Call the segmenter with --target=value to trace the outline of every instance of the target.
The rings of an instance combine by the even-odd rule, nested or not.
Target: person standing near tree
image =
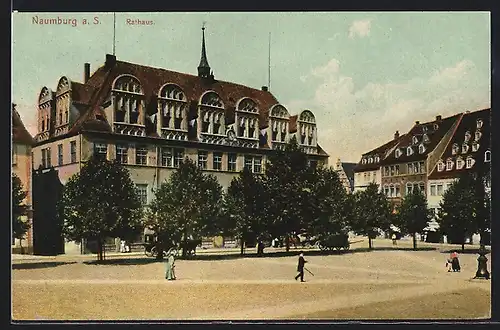
[[[295,281],[296,279],[297,281],[300,276],[301,282],[305,282],[304,279],[304,267],[307,262],[304,258],[303,252],[301,251],[299,256],[297,269],[298,273],[295,277]]]
[[[175,260],[174,253],[171,249],[167,254],[166,268],[166,272],[165,277],[167,280],[176,280],[174,270],[175,264],[174,266]]]

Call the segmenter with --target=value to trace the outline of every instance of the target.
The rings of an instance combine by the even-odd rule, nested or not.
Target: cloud
[[[371,27],[371,19],[367,19],[363,20],[359,20],[353,21],[349,29],[349,38],[353,38],[357,36],[362,38],[368,36],[369,36]]]
[[[291,113],[297,113],[306,107],[314,112],[318,125],[318,142],[331,156],[330,162],[334,162],[339,157],[344,160],[357,162],[362,154],[375,148],[392,139],[395,131],[406,132],[412,127],[415,121],[431,121],[437,115],[448,116],[462,111],[481,109],[490,106],[490,81],[480,81],[474,63],[469,60],[463,60],[449,67],[438,70],[426,77],[416,78],[398,83],[369,83],[360,89],[355,91],[353,78],[342,74],[341,63],[336,59],[331,59],[325,65],[312,69],[307,77],[311,84],[316,83],[314,96],[310,99],[294,99],[285,104]]]

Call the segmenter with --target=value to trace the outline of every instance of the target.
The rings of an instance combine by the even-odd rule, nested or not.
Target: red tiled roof
[[[112,84],[115,78],[123,74],[129,74],[135,76],[140,82],[144,90],[146,103],[154,99],[163,85],[167,83],[172,83],[178,85],[182,89],[190,103],[190,116],[197,116],[196,107],[199,100],[203,93],[209,90],[215,91],[221,98],[224,103],[226,113],[229,123],[234,122],[234,115],[236,104],[242,97],[250,97],[256,102],[259,109],[260,118],[259,123],[260,128],[265,128],[268,124],[268,113],[270,108],[279,102],[270,92],[252,88],[242,85],[234,83],[216,80],[212,82],[193,75],[157,68],[150,67],[121,61],[117,61],[114,65],[109,67],[103,66],[97,69],[87,82],[88,85],[100,90],[93,97],[91,102],[94,107],[99,106],[109,94],[111,90]],[[156,111],[156,107],[152,107],[147,110],[152,111],[149,115]]]
[[[386,158],[381,161],[383,165],[409,162],[419,160],[425,160],[428,153],[435,149],[437,145],[451,128],[456,121],[460,118],[461,114],[456,114],[452,116],[428,122],[415,124],[409,132],[399,139],[397,148],[402,148],[400,157],[396,158],[394,152],[390,153]],[[428,143],[424,143],[425,149],[425,153],[419,153],[418,147],[422,141],[424,133],[428,135],[429,141]],[[406,148],[410,146],[414,149],[412,155],[407,155]],[[418,143],[414,145],[412,140],[414,136],[418,138]],[[437,124],[437,130],[434,129],[434,124]],[[424,127],[428,127],[427,131],[424,132]]]
[[[457,178],[461,173],[489,169],[490,163],[485,163],[485,152],[491,148],[490,140],[491,124],[490,119],[491,109],[485,109],[463,114],[462,119],[455,131],[454,134],[440,158],[446,165],[446,159],[452,159],[454,163],[453,169],[448,171],[446,169],[440,172],[437,169],[437,164],[429,175],[429,179],[436,179]],[[476,123],[477,119],[482,119],[483,125],[480,130],[481,136],[478,142],[479,146],[478,150],[474,152],[472,150],[472,143],[474,142],[476,129]],[[472,156],[476,163],[469,169],[464,165],[462,169],[457,169],[456,164],[456,160],[460,155],[465,163],[468,156]],[[468,151],[465,153],[462,152],[462,146],[464,142],[465,134],[468,130],[471,135]],[[455,142],[459,147],[459,152],[453,156],[452,149]]]
[[[403,135],[398,138],[390,141],[368,152],[363,154],[361,159],[354,169],[354,172],[359,172],[378,169],[380,166],[380,162],[362,164],[362,160],[368,156],[373,156],[378,155],[382,161],[386,152],[397,144],[400,140],[404,138],[405,135]]]
[[[12,106],[12,139],[13,143],[28,145],[32,145],[34,143],[34,139],[25,127],[19,114],[16,109]]]
[[[289,117],[289,133],[293,133],[297,132],[297,121],[298,115],[294,115]]]
[[[76,82],[71,82],[72,96],[72,101],[78,103],[87,105],[91,104],[89,103],[93,94],[94,94],[96,90],[97,89],[90,85],[86,85]]]

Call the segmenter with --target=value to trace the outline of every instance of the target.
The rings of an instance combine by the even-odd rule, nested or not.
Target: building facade
[[[467,112],[461,115],[459,122],[450,139],[434,165],[429,171],[427,192],[429,208],[433,209],[436,216],[444,194],[449,187],[464,173],[485,173],[487,179],[485,183],[485,192],[490,195],[491,187],[491,180],[489,174],[491,171],[491,153],[490,134],[491,124],[490,120],[491,112],[491,108],[472,112]],[[473,235],[472,242],[478,244],[480,239],[479,235]],[[436,224],[436,229],[440,227]]]
[[[12,165],[11,169],[19,178],[23,186],[23,190],[27,193],[24,203],[28,208],[28,214],[22,217],[22,221],[27,221],[30,225],[32,222],[32,214],[31,210],[32,200],[32,183],[31,179],[32,175],[32,151],[31,149],[34,142],[33,138],[25,127],[19,114],[15,108],[15,104],[12,104]],[[11,245],[13,253],[32,253],[33,249],[33,238],[32,227],[30,227],[26,235],[25,239],[20,240],[12,238]]]
[[[340,158],[338,158],[334,168],[337,173],[342,184],[348,193],[353,193],[354,191],[354,169],[358,163],[341,162]]]
[[[328,155],[318,144],[315,117],[311,110],[303,109],[296,115],[292,115],[271,93],[265,86],[260,90],[229,82],[216,80],[207,60],[203,30],[201,58],[197,76],[120,61],[114,55],[106,55],[106,62],[91,75],[89,63],[84,65],[84,83],[75,82],[64,76],[60,78],[55,92],[46,86],[41,89],[38,104],[38,132],[33,150],[33,168],[55,167],[62,183],[79,171],[83,163],[93,155],[99,155],[109,160],[116,159],[128,168],[132,179],[140,191],[141,199],[145,205],[152,200],[154,190],[172,174],[186,156],[191,158],[207,173],[213,174],[225,189],[245,166],[255,173],[263,173],[268,155],[282,149],[294,135],[310,161],[319,164],[328,164]]]

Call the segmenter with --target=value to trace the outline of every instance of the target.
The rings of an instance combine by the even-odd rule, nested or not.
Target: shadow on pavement
[[[78,262],[58,262],[55,261],[51,262],[40,262],[20,263],[13,263],[12,266],[12,270],[29,269],[33,269],[46,268],[59,266],[64,265],[74,264]]]
[[[461,248],[460,246],[460,248],[452,249],[448,249],[440,251],[440,252],[444,254],[448,254],[456,251],[459,254],[479,254],[480,250],[479,248],[468,249],[466,248],[463,252]],[[490,254],[492,252],[488,249],[486,249],[486,254]]]
[[[154,258],[140,257],[122,258],[118,258],[112,259],[112,256],[110,259],[106,259],[102,261],[94,260],[88,261],[84,261],[83,264],[90,265],[144,265],[159,262],[164,262],[167,260],[158,260]]]

